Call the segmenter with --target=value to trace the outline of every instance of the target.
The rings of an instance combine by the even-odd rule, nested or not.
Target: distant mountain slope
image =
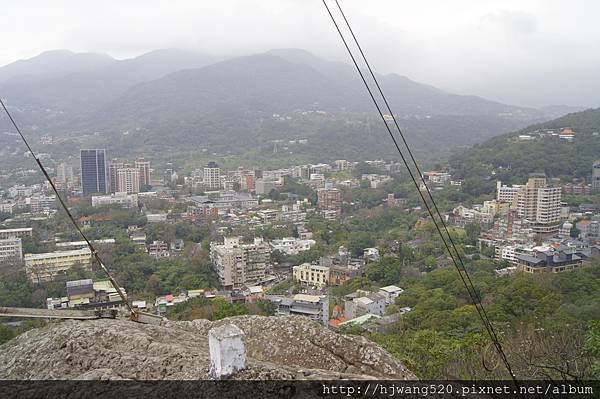
[[[140,119],[151,118],[151,121],[175,119],[180,120],[184,118],[188,121],[217,112],[216,117],[224,116],[237,118],[247,113],[253,113],[264,116],[276,113],[291,112],[295,109],[323,109],[339,111],[346,105],[346,100],[342,103],[338,94],[341,91],[349,96],[348,103],[354,108],[359,107],[358,93],[338,84],[307,65],[290,63],[278,57],[267,55],[253,55],[225,61],[199,69],[191,69],[175,72],[163,78],[141,84],[132,88],[116,101],[108,105],[102,112],[109,112],[125,121],[134,121],[139,124]]]
[[[310,136],[314,143],[328,144],[332,135],[337,136],[340,155],[357,152],[351,145],[358,145],[366,157],[389,148],[386,135],[368,135],[364,127],[356,126],[356,120],[363,120],[367,115],[376,116],[376,112],[355,71],[348,64],[326,61],[302,50],[274,50],[267,53],[235,58],[200,68],[178,71],[161,78],[134,86],[117,99],[107,104],[89,119],[77,126],[82,130],[95,131],[111,135],[119,135],[123,132],[144,132],[128,137],[126,141],[141,140],[148,144],[164,143],[167,136],[171,143],[183,142],[187,145],[229,146],[238,152],[251,151],[271,140]],[[543,118],[542,113],[536,110],[505,105],[472,96],[454,95],[397,75],[380,76],[384,88],[402,125],[410,130],[409,139],[417,146],[417,150],[429,157],[435,157],[457,146],[470,145],[505,131],[514,129]],[[326,118],[306,120],[301,114],[314,111],[327,112]],[[291,122],[268,123],[275,114],[296,120]],[[383,126],[375,119],[372,127],[383,131]]]
[[[131,59],[115,60],[105,55],[111,62],[97,63],[84,68],[86,58],[78,60],[86,54],[74,54],[70,57],[63,55],[66,59],[76,58],[79,62],[70,62],[62,71],[51,74],[39,74],[36,79],[13,78],[0,84],[0,89],[5,97],[13,104],[28,110],[33,113],[40,109],[60,113],[65,122],[70,123],[73,118],[80,118],[122,95],[126,90],[139,83],[159,78],[172,72],[187,68],[198,68],[214,62],[218,59],[204,54],[171,49],[164,49],[151,52]],[[58,56],[51,51],[19,64],[22,70],[36,70],[37,64],[51,64]],[[15,73],[14,63],[2,68],[13,67],[9,72]],[[2,75],[2,69],[0,69],[0,79]]]
[[[471,180],[471,182],[500,179],[507,182],[522,183],[530,172],[544,172],[550,177],[562,177],[566,179],[573,177],[589,179],[593,162],[600,158],[600,108],[570,114],[544,123],[533,125],[519,131],[496,137],[456,155],[451,158],[450,164],[456,176]],[[575,139],[571,143],[548,132],[558,133],[568,126],[575,131]],[[520,140],[518,135],[531,135],[532,140]],[[491,190],[491,184],[487,184],[487,191]]]
[[[480,97],[459,95],[448,93],[429,85],[416,82],[406,77],[395,74],[382,75],[375,73],[392,107],[392,110],[398,114],[441,115],[503,115],[517,119],[521,118],[529,120],[542,117],[543,113],[538,110],[507,105],[487,100]],[[333,62],[321,59],[304,50],[296,49],[272,49],[266,54],[278,56],[290,62],[307,65],[345,86],[351,87],[361,93],[365,103],[360,105],[366,107],[370,104],[362,83],[354,67],[341,62]],[[369,71],[365,71],[366,77]]]
[[[105,54],[85,53],[75,53],[68,50],[52,50],[40,54],[29,59],[16,61],[1,67],[0,68],[0,83],[12,80],[19,81],[62,76],[66,74],[80,72],[105,67],[118,61]]]

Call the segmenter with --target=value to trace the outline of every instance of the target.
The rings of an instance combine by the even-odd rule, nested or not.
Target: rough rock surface
[[[209,379],[208,329],[229,322],[244,330],[247,355],[247,368],[232,378],[239,379],[366,379],[377,378],[416,379],[414,375],[386,351],[362,337],[340,335],[302,317],[281,317],[241,316],[213,322],[206,320],[183,322],[168,321],[162,326],[144,325],[125,320],[64,321],[51,323],[45,327],[28,331],[0,347],[0,379],[74,379],[91,380],[106,379],[167,380],[184,379]]]

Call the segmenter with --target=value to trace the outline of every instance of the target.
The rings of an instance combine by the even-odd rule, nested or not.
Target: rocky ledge
[[[125,320],[111,320],[69,321],[53,322],[42,328],[31,330],[0,346],[0,379],[23,380],[46,380],[50,379],[73,380],[105,380],[122,379],[145,380],[188,380],[209,379],[210,360],[207,334],[211,328],[225,324],[235,324],[243,331],[247,358],[246,369],[234,375],[233,379],[289,380],[296,379],[417,379],[414,375],[395,358],[379,346],[362,337],[341,335],[303,317],[280,317],[240,316],[217,321],[199,320],[179,322],[169,321],[160,326],[140,324]]]

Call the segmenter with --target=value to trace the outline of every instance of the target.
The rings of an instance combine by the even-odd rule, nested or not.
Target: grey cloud
[[[535,16],[525,12],[508,10],[503,10],[503,11],[492,13],[488,13],[481,18],[482,25],[500,28],[501,29],[512,33],[525,34],[532,34],[538,30],[538,22]]]

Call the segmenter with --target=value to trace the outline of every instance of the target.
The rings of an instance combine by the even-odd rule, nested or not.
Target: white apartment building
[[[51,210],[55,208],[56,196],[54,195],[47,196],[41,195],[35,195],[29,198],[29,204],[32,212],[36,213],[39,212],[46,212]]]
[[[450,181],[451,177],[450,173],[431,171],[423,173],[423,177],[429,182],[435,184],[445,184]]]
[[[287,255],[295,255],[303,251],[309,250],[316,242],[311,239],[307,240],[303,240],[293,237],[284,237],[286,238],[272,240],[270,244],[273,250],[277,250]]]
[[[516,259],[515,257],[517,253],[516,250],[516,246],[514,245],[506,245],[502,246],[496,246],[495,249],[495,255],[496,259],[501,260],[499,261],[505,260],[512,264],[516,264]]]
[[[31,196],[33,192],[33,188],[29,186],[16,185],[14,186],[9,188],[8,193],[9,191],[9,195],[11,198],[22,197],[27,197]]]
[[[238,288],[249,284],[253,285],[260,282],[265,279],[270,263],[271,247],[260,238],[255,238],[253,243],[249,244],[242,244],[239,237],[225,237],[223,244],[211,243],[210,256],[214,267],[218,275],[221,286],[225,288]]]
[[[16,208],[16,203],[12,202],[3,202],[5,203],[0,203],[0,212],[12,214],[13,213],[15,208]]]
[[[537,250],[549,250],[549,247],[537,247],[533,245],[524,244],[520,244],[500,244],[495,246],[495,258],[500,261],[504,260],[508,261],[512,265],[517,265],[517,256],[525,254],[531,254]]]
[[[203,168],[203,182],[205,189],[212,190],[217,190],[221,188],[220,167],[214,162],[210,162]]]
[[[292,174],[292,170],[290,169],[279,169],[277,170],[266,170],[262,172],[262,178],[265,180],[278,180],[276,181],[282,180],[284,176],[291,176]]]
[[[506,203],[513,204],[516,199],[517,194],[522,186],[518,185],[509,186],[503,185],[501,181],[497,181],[497,194],[496,199],[497,201]]]
[[[62,251],[57,251],[49,253],[31,254],[25,254],[24,258],[26,273],[32,282],[37,283],[47,281],[52,281],[57,275],[61,275],[75,265],[79,264],[86,268],[91,268],[92,255],[89,248],[82,248],[82,249]]]
[[[108,195],[96,196],[92,196],[92,206],[95,207],[110,205],[119,205],[124,208],[136,208],[138,205],[138,198],[137,194],[129,194],[122,192]]]
[[[31,228],[16,228],[12,229],[8,229],[0,230],[0,239],[16,238],[31,237],[33,229]]]
[[[22,260],[22,242],[20,238],[9,238],[5,239],[0,239],[0,263],[14,261],[18,262]]]

